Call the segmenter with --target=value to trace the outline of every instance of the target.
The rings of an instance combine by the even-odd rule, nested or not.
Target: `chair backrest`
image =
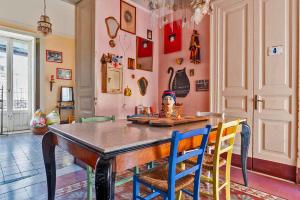
[[[174,131],[172,135],[172,140],[169,161],[168,189],[169,197],[174,200],[176,181],[188,175],[195,173],[194,186],[195,191],[199,191],[199,185],[202,166],[203,156],[205,152],[206,147],[209,134],[212,126],[208,125],[204,128],[198,129],[183,133],[177,132],[179,131]],[[182,154],[178,156],[178,148],[181,141],[185,140],[190,139],[198,136],[202,136],[201,144],[199,144],[199,147],[187,153],[182,155]],[[176,169],[178,164],[186,160],[190,159],[196,157],[197,157],[197,161],[195,165],[190,167],[187,169],[177,174]]]
[[[225,113],[224,112],[220,113],[212,112],[196,112],[196,116],[201,117],[209,117],[207,116],[218,117],[224,119],[225,117]]]
[[[235,120],[237,121],[233,121],[226,123],[219,123],[217,133],[215,146],[214,157],[214,168],[218,169],[219,165],[220,155],[224,153],[227,153],[227,159],[226,163],[229,167],[231,164],[231,159],[233,151],[233,147],[237,131],[239,130],[240,122],[239,120]],[[227,145],[222,145],[222,144],[226,144]]]
[[[115,117],[114,115],[112,116],[99,116],[87,118],[82,118],[81,117],[80,122],[84,123],[91,122],[102,122],[111,121],[115,121]]]

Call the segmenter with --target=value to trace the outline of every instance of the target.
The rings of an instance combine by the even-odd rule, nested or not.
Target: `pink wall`
[[[158,101],[158,76],[159,60],[158,31],[157,24],[153,28],[152,26],[150,13],[137,7],[137,14],[136,35],[131,34],[125,32],[120,30],[118,34],[122,39],[125,34],[130,44],[131,44],[123,60],[124,70],[124,83],[123,87],[129,86],[132,90],[133,94],[131,97],[126,97],[122,94],[106,94],[101,92],[101,63],[100,61],[103,53],[112,53],[122,55],[123,52],[117,37],[115,40],[117,46],[115,48],[111,48],[108,43],[110,39],[108,36],[105,23],[105,18],[111,16],[115,17],[119,22],[120,18],[120,0],[102,0],[100,1],[96,1],[96,53],[96,87],[98,102],[96,106],[96,115],[115,115],[119,118],[123,118],[130,114],[134,114],[134,107],[141,104],[145,106],[155,105],[157,109]],[[153,32],[154,49],[153,66],[153,72],[149,72],[140,70],[127,70],[127,57],[136,58],[136,36],[147,38],[147,29],[151,29]],[[137,83],[137,80],[144,76],[149,82],[147,93],[145,96],[141,96],[139,90]],[[133,73],[135,75],[135,79],[130,78]]]
[[[190,80],[191,88],[190,92],[187,97],[183,98],[178,98],[177,102],[184,104],[184,109],[186,114],[194,115],[198,111],[209,111],[209,92],[196,92],[195,85],[196,80],[209,79],[210,55],[210,19],[207,15],[202,21],[200,25],[195,27],[200,35],[201,55],[201,64],[196,65],[191,63],[189,59],[190,53],[189,49],[190,41],[193,29],[183,28],[182,45],[182,51],[168,54],[164,54],[163,29],[160,30],[159,37],[160,37],[159,60],[160,67],[159,70],[159,85],[158,89],[159,101],[159,105],[161,105],[161,95],[164,90],[168,89],[169,77],[170,77],[167,72],[168,68],[172,66],[176,72],[177,70],[185,68]],[[184,62],[180,65],[176,64],[175,59],[180,57],[184,57]],[[195,70],[195,75],[192,77],[189,76],[189,72],[190,68]]]
[[[96,53],[96,87],[98,102],[96,106],[96,115],[115,115],[119,118],[124,118],[126,115],[134,113],[134,107],[141,104],[145,106],[154,105],[158,109],[161,103],[161,95],[163,91],[168,88],[169,75],[167,73],[168,66],[172,66],[176,70],[186,67],[188,73],[191,68],[195,69],[195,77],[190,77],[191,86],[191,90],[189,94],[186,98],[178,98],[178,102],[184,103],[185,113],[194,115],[196,111],[209,111],[209,92],[195,92],[195,81],[202,79],[209,79],[209,26],[210,22],[209,17],[205,17],[200,25],[196,28],[200,34],[201,53],[202,59],[202,63],[197,65],[189,63],[189,45],[192,32],[192,29],[183,28],[183,40],[182,51],[169,54],[163,54],[163,29],[159,29],[157,24],[153,25],[150,13],[141,8],[137,7],[137,26],[136,35],[130,34],[120,30],[118,36],[115,40],[117,47],[111,48],[108,43],[109,39],[106,29],[105,20],[106,17],[113,16],[119,21],[120,17],[120,0],[102,0],[96,2]],[[129,43],[131,44],[123,60],[124,68],[124,83],[123,87],[129,86],[134,94],[130,97],[126,97],[122,94],[106,94],[101,92],[101,58],[104,53],[112,53],[122,55],[123,53],[118,37],[123,38],[125,34]],[[138,36],[146,38],[147,33],[147,28],[153,31],[154,52],[153,63],[153,72],[149,72],[140,70],[127,70],[127,57],[136,58],[136,36]],[[146,96],[141,96],[137,84],[137,80],[144,76],[149,82],[148,90]],[[177,65],[175,61],[176,57],[183,57],[185,60],[181,66]],[[133,73],[135,75],[135,79],[130,78]]]

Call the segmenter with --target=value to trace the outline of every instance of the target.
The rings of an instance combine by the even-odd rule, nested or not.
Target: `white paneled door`
[[[212,110],[220,112],[225,112],[228,116],[246,118],[252,127],[252,139],[249,156],[254,158],[296,166],[296,135],[297,125],[296,121],[297,77],[297,44],[298,40],[297,29],[297,0],[217,0],[213,5],[211,46],[212,56],[211,62],[212,66],[212,93],[213,97]],[[238,137],[234,153],[240,153]],[[255,161],[252,166],[255,168]]]
[[[19,40],[7,37],[0,36],[0,87],[4,86],[3,87],[4,111],[3,119],[4,125],[4,131],[15,131],[29,129],[29,125],[32,114],[32,41],[27,41]]]
[[[296,165],[296,132],[297,128],[296,117],[297,72],[296,67],[297,57],[297,25],[295,19],[297,18],[296,1],[292,0],[260,0],[254,2],[254,7],[256,11],[254,17],[254,75],[255,79],[254,84],[254,124],[253,128],[254,138],[253,154],[255,158],[277,162],[290,165]]]
[[[212,22],[213,22],[212,31],[213,37],[212,44],[213,58],[212,63],[215,67],[213,73],[214,87],[215,89],[213,97],[216,100],[214,110],[218,112],[225,112],[227,117],[246,118],[249,124],[252,124],[253,109],[253,55],[248,53],[253,51],[253,19],[250,13],[253,13],[253,2],[250,0],[227,0],[225,1],[219,1],[214,4],[214,12]],[[240,154],[240,135],[238,135],[235,144],[234,153]],[[252,150],[249,151],[249,156],[252,157]]]

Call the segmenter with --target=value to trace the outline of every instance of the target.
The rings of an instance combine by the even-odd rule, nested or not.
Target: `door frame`
[[[6,92],[7,103],[6,116],[9,117],[5,120],[6,122],[5,126],[7,132],[13,132],[29,128],[29,123],[31,116],[33,112],[34,98],[33,94],[34,86],[34,72],[33,74],[34,68],[34,53],[33,55],[35,49],[34,44],[35,40],[33,37],[29,37],[24,35],[16,34],[11,32],[0,30],[0,37],[4,39],[7,45],[6,54],[7,56],[6,61],[7,71],[6,76],[7,94]],[[19,109],[14,109],[14,101],[13,101],[15,93],[14,88],[14,65],[15,67],[14,58],[15,54],[14,53],[14,45],[18,43],[23,44],[28,47],[28,53],[27,57],[28,59],[27,63],[28,69],[28,73],[26,78],[28,79],[28,92],[26,95],[28,99],[28,104],[26,110]],[[15,120],[20,116],[25,116],[25,121],[21,120]],[[20,77],[21,79],[24,77]]]
[[[0,25],[0,31],[4,31],[9,32],[15,34],[20,34],[25,36],[29,36],[34,38],[33,43],[32,55],[35,59],[33,60],[32,67],[32,80],[33,78],[32,92],[31,97],[32,95],[32,111],[34,111],[39,108],[40,109],[44,110],[45,108],[45,99],[46,101],[45,92],[45,84],[46,86],[45,77],[45,62],[46,58],[45,49],[45,37],[38,34],[25,27],[21,27],[11,24],[12,25],[8,24],[9,25]],[[39,102],[39,106],[37,106],[37,97],[38,95]],[[39,84],[39,87],[37,91],[37,88],[37,84]],[[37,45],[38,43],[38,47],[37,49]]]
[[[298,24],[297,22],[298,27],[296,27],[298,33],[297,38],[298,36],[298,49],[297,47],[298,53],[298,57],[297,62],[299,63],[295,64],[299,67],[296,67],[297,78],[296,83],[297,81],[297,90],[296,88],[297,93],[297,97],[296,102],[298,110],[297,109],[296,119],[298,126],[296,137],[298,140],[296,141],[297,145],[297,155],[296,174],[296,183],[299,184],[300,184],[300,68],[300,43],[299,45],[300,37],[300,4],[298,0],[298,6],[296,6],[294,7],[298,7]]]

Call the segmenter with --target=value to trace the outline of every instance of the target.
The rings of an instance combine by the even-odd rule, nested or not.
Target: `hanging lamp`
[[[52,24],[50,23],[50,19],[46,14],[46,0],[44,0],[44,14],[40,16],[40,21],[38,21],[38,29],[37,27],[38,32],[42,33],[44,36],[48,36],[47,35],[52,33]]]
[[[165,24],[169,23],[168,17],[170,14],[171,21],[173,21],[173,15],[181,16],[182,20],[182,27],[189,27],[189,23],[188,16],[189,10],[191,10],[191,23],[197,25],[199,25],[205,15],[213,13],[212,12],[212,8],[211,4],[212,0],[143,0],[145,1],[149,1],[148,8],[154,13],[156,13],[161,20],[161,24],[160,28],[162,28]]]

